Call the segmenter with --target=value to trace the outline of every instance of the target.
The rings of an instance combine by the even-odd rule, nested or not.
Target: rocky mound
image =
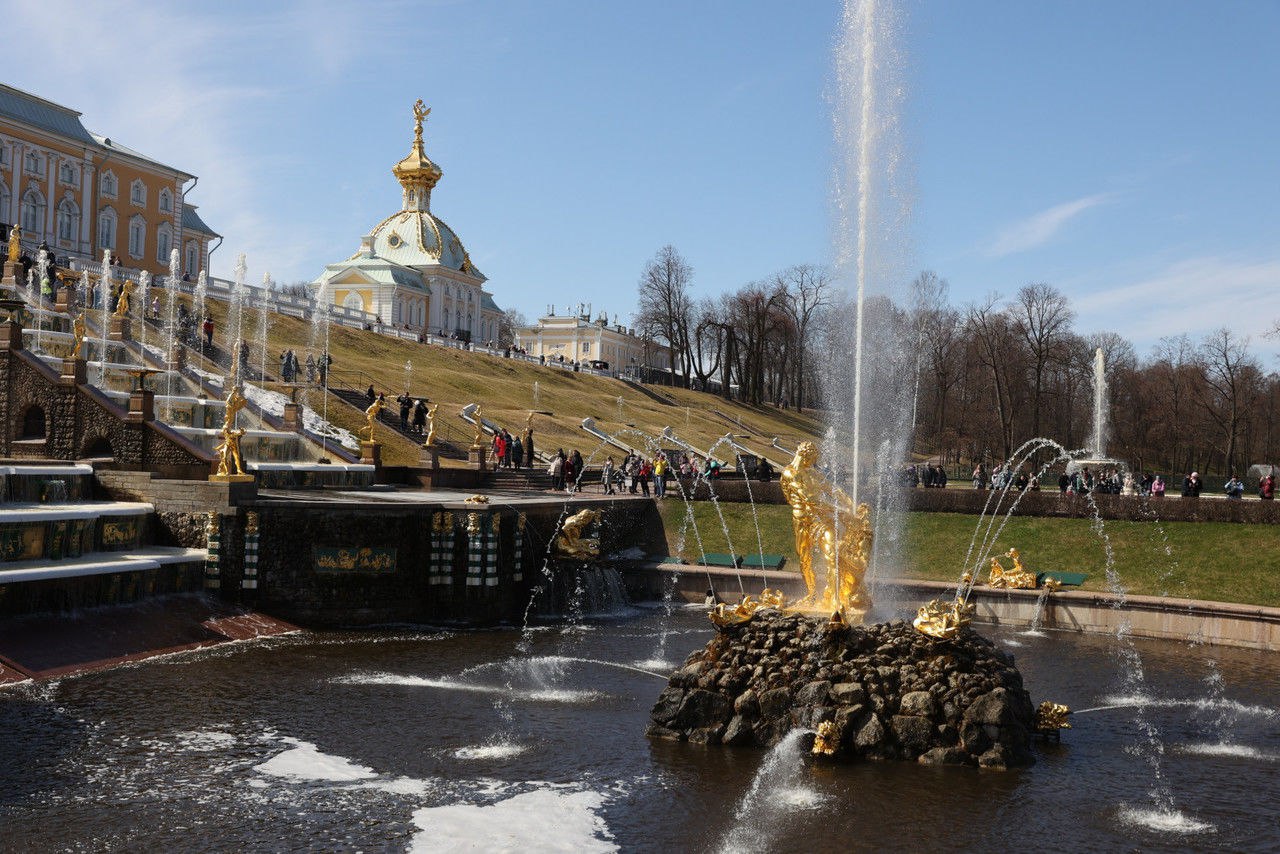
[[[773,745],[794,727],[813,728],[832,721],[836,758],[912,759],[931,764],[967,764],[998,768],[1032,764],[1030,742],[1035,712],[1012,657],[969,628],[951,642],[929,639],[903,620],[855,628],[766,609],[745,624],[723,630],[702,650],[693,653],[672,677],[651,711],[650,736],[726,745]]]

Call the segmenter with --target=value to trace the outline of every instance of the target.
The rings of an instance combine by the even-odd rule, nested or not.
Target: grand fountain
[[[300,581],[299,598],[319,608],[381,592],[395,606],[420,597],[450,616],[507,598],[517,617],[478,633],[418,624],[435,613],[343,611],[380,627],[296,633],[262,642],[183,652],[140,666],[8,687],[0,715],[14,747],[0,759],[0,810],[10,847],[25,849],[309,848],[323,849],[698,850],[732,851],[928,847],[988,850],[1028,845],[1064,850],[1150,849],[1211,842],[1229,850],[1280,846],[1266,797],[1277,758],[1274,663],[1266,653],[1109,637],[971,627],[969,606],[975,580],[1017,498],[996,492],[968,555],[958,556],[955,596],[903,605],[883,581],[900,566],[895,528],[901,495],[882,476],[905,451],[897,338],[884,293],[892,264],[882,251],[901,219],[892,180],[895,91],[894,9],[882,0],[850,0],[843,22],[837,124],[850,176],[837,201],[844,239],[838,251],[854,300],[847,339],[828,342],[834,351],[855,354],[826,379],[828,396],[843,405],[825,447],[797,447],[783,482],[801,562],[787,594],[781,573],[729,605],[683,608],[670,587],[659,603],[593,598],[590,579],[617,577],[600,543],[645,518],[634,503],[597,511],[572,503],[387,496],[363,506],[339,497],[274,499],[254,508],[252,529],[230,510],[222,572],[261,559],[261,597]],[[240,471],[229,441],[247,394],[237,353],[205,415],[229,477]],[[99,381],[108,393],[126,347],[109,338],[110,313],[103,294]],[[1056,734],[1066,709],[1051,705],[1037,713],[1026,687],[1076,706],[1072,737],[1030,745],[1033,733]],[[600,439],[656,451],[684,440],[633,432]],[[1063,450],[1045,441],[1019,450],[1014,466]],[[312,350],[327,351],[328,316],[314,313]],[[732,570],[741,593],[765,573]],[[1123,606],[1119,569],[1108,562],[1108,585]],[[992,775],[965,766],[1022,768]]]

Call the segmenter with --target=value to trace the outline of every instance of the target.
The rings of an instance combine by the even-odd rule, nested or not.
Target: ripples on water
[[[1122,684],[1106,639],[1049,633],[1043,638],[1017,636],[1019,664],[1035,700],[1050,699],[1082,709],[1060,745],[1041,746],[1036,767],[1004,774],[889,763],[814,766],[794,752],[713,749],[644,739],[648,711],[674,661],[651,659],[666,628],[667,658],[678,661],[712,636],[700,613],[650,611],[574,633],[536,632],[523,658],[518,631],[304,634],[0,691],[0,723],[10,747],[0,754],[0,809],[5,849],[14,850],[455,850],[463,838],[486,850],[508,845],[519,850],[823,850],[840,838],[869,849],[934,848],[981,850],[1022,847],[1033,838],[1039,850],[1127,850],[1205,844],[1240,850],[1280,848],[1269,795],[1280,746],[1271,691],[1275,657],[1246,651],[1212,650],[1168,643],[1143,645],[1149,694],[1113,696]],[[1145,766],[1127,754],[1137,705],[1157,719],[1170,744],[1163,770],[1176,804],[1150,804]],[[1222,673],[1214,693],[1200,699],[1201,675],[1212,666]]]

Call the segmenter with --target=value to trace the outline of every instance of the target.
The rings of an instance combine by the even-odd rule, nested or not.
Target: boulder
[[[891,727],[899,743],[909,755],[913,758],[923,753],[928,749],[933,732],[933,726],[928,718],[912,715],[895,715],[891,720]]]

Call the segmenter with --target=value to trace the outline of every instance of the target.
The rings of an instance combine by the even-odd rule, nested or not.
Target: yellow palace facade
[[[36,248],[44,242],[56,258],[99,260],[106,249],[126,268],[161,273],[168,271],[171,249],[179,249],[181,270],[193,277],[208,266],[208,254],[221,240],[184,197],[197,181],[195,176],[159,162],[83,127],[79,112],[15,88],[0,83],[0,237],[6,240],[11,225],[21,225],[24,250],[34,256]]]

